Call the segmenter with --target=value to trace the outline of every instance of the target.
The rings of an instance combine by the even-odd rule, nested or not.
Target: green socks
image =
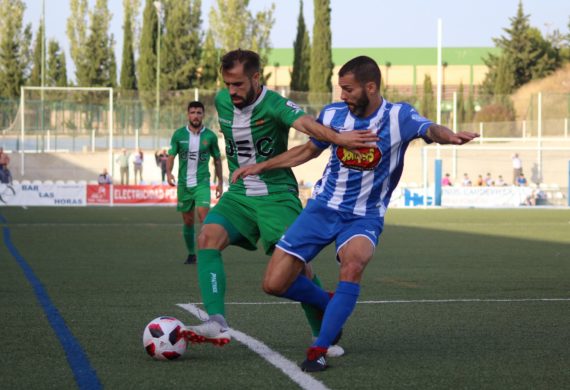
[[[315,337],[318,337],[321,329],[322,319],[323,313],[312,305],[301,303],[301,305],[305,313],[305,315],[311,328],[312,335]],[[315,274],[312,280],[313,283],[320,287],[322,287],[321,283],[318,277]]]
[[[188,226],[184,224],[183,227],[183,234],[185,243],[189,254],[194,255],[195,253],[195,232],[194,225],[190,226]]]
[[[225,301],[226,277],[220,251],[215,249],[200,249],[198,252],[198,271],[199,285],[204,305],[208,314],[211,315],[219,314],[225,317]]]

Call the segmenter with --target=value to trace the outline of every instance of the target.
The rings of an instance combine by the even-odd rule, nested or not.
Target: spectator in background
[[[531,195],[528,196],[525,201],[525,205],[531,206],[544,205],[546,204],[546,201],[547,197],[545,192],[543,192],[539,185],[535,190],[532,191]]]
[[[507,184],[504,180],[501,174],[500,176],[499,174],[498,178],[495,183],[496,186],[506,186]]]
[[[0,147],[0,182],[3,183],[10,183],[12,179],[10,170],[9,170],[8,166],[10,162],[10,159],[8,155],[4,152],[3,147]]]
[[[123,148],[121,154],[117,157],[116,162],[118,163],[120,170],[120,184],[123,185],[128,185],[129,183],[129,160],[130,154],[128,154],[125,148]]]
[[[527,180],[524,175],[525,174],[521,172],[517,179],[516,184],[517,186],[521,186],[522,187],[527,186]]]
[[[142,174],[143,172],[143,168],[144,156],[143,151],[140,149],[135,153],[133,162],[134,170],[134,183],[135,185],[140,184],[142,184],[143,180]],[[138,181],[137,178],[137,174],[138,176]]]
[[[163,149],[161,152],[157,151],[155,153],[155,160],[157,165],[161,170],[161,181],[164,185],[166,182],[167,169],[168,155],[166,149]]]
[[[465,173],[464,176],[462,184],[462,186],[468,187],[472,186],[472,182],[467,173]]]
[[[112,180],[111,176],[108,173],[107,169],[103,169],[102,173],[98,176],[98,183],[99,185],[103,185],[112,184]]]
[[[490,173],[487,173],[485,180],[485,185],[488,186],[494,186],[494,181]]]
[[[484,186],[485,183],[483,179],[482,175],[478,175],[478,177],[476,185],[479,187],[480,187]]]
[[[444,186],[452,186],[452,183],[450,179],[450,174],[448,173],[447,172],[441,182],[441,185]]]
[[[518,178],[521,176],[522,172],[522,162],[520,158],[519,157],[518,153],[516,153],[512,156],[513,176],[513,183],[514,185],[518,185]]]

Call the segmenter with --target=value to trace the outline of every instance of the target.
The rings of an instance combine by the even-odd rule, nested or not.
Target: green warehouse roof
[[[384,65],[389,61],[392,66],[405,65],[437,65],[437,48],[332,48],[333,64],[340,65],[357,56],[362,55],[366,55],[376,60],[380,65]],[[488,47],[469,47],[467,48],[442,48],[442,60],[449,65],[484,65],[483,59],[487,58],[489,54],[497,54],[501,49]],[[269,56],[269,65],[292,66],[293,62],[293,48],[273,48]]]

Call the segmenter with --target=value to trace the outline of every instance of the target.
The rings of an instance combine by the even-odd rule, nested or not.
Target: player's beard
[[[366,94],[362,93],[360,97],[357,99],[355,103],[347,103],[350,111],[351,111],[351,113],[358,117],[361,117],[365,112],[370,102]]]
[[[255,101],[256,96],[256,92],[252,84],[251,86],[245,97],[239,96],[241,95],[235,94],[231,95],[234,106],[238,108],[238,109],[242,109],[247,106],[251,104]],[[241,99],[240,102],[235,102],[232,98],[237,97]]]
[[[200,119],[196,119],[192,121],[190,121],[191,126],[196,129],[201,128],[202,126],[202,121]]]

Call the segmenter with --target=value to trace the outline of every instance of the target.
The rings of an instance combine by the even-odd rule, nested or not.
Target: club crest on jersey
[[[379,148],[375,147],[364,147],[353,150],[349,150],[343,147],[338,147],[336,152],[337,157],[342,164],[344,166],[350,169],[361,170],[361,171],[368,170],[373,170],[380,162],[382,158],[382,154]]]

